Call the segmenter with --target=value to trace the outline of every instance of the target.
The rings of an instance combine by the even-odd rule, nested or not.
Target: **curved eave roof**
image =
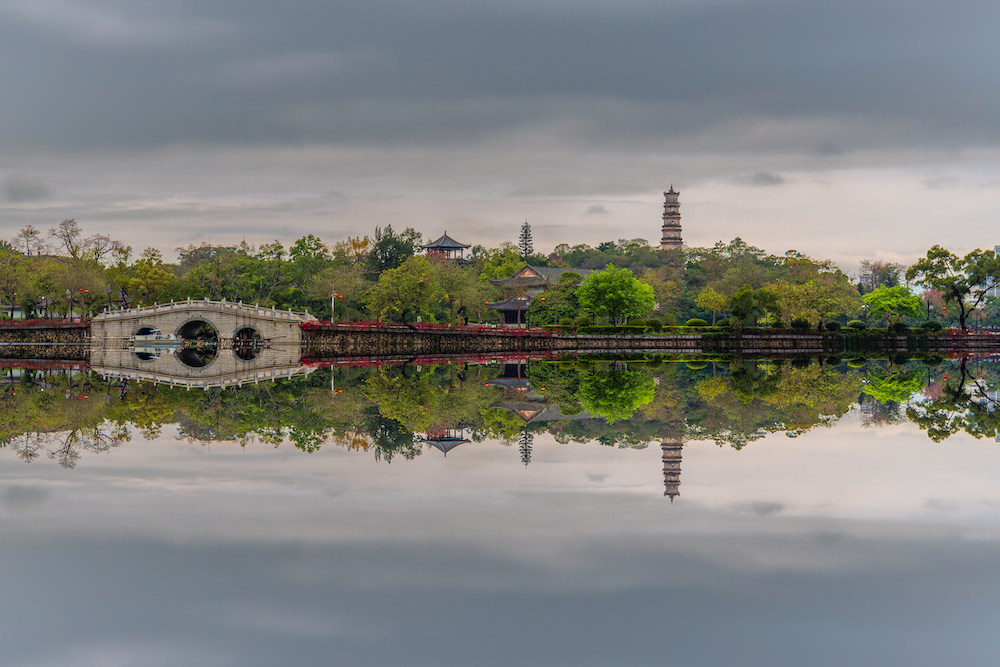
[[[422,250],[439,250],[462,249],[467,249],[471,247],[470,245],[460,243],[445,234],[442,237],[428,244],[419,246]]]
[[[488,307],[495,310],[527,310],[530,304],[530,301],[525,299],[510,299],[502,301],[488,303]]]

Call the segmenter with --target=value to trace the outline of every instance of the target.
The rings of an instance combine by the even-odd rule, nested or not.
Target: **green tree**
[[[735,318],[744,326],[751,321],[770,313],[781,314],[776,294],[766,289],[755,290],[749,285],[744,284],[729,300],[729,308]]]
[[[413,256],[419,247],[421,240],[421,234],[412,228],[408,227],[401,233],[395,233],[390,224],[383,228],[376,227],[373,241],[365,257],[367,277],[371,280],[376,280],[384,272],[401,266],[408,258]]]
[[[532,326],[540,326],[556,324],[562,319],[578,317],[580,311],[579,294],[579,288],[582,278],[578,273],[567,271],[560,275],[559,281],[531,301],[527,314],[527,321]]]
[[[524,266],[525,262],[514,245],[506,241],[498,248],[486,250],[480,257],[480,279],[485,281],[502,279],[510,277]]]
[[[883,403],[887,402],[902,403],[910,400],[912,396],[924,389],[927,379],[927,370],[917,369],[895,373],[888,373],[880,369],[876,369],[869,373],[867,381],[862,389],[864,393]]]
[[[533,245],[531,228],[526,219],[521,228],[518,246],[521,257],[526,260],[533,254]]]
[[[444,294],[430,260],[422,256],[412,256],[399,267],[385,271],[376,284],[366,291],[363,297],[363,302],[380,320],[406,321],[407,314],[431,317],[430,309],[433,303],[443,298]]]
[[[1000,282],[1000,260],[992,250],[975,250],[960,258],[939,245],[935,245],[928,252],[926,256],[906,270],[906,279],[920,285],[939,291],[945,303],[954,303],[958,308],[959,325],[964,331],[967,327],[966,320],[970,312],[974,311],[986,299],[987,289]]]
[[[653,288],[638,281],[631,271],[610,265],[605,270],[588,275],[580,285],[579,292],[580,306],[583,311],[596,316],[605,316],[617,326],[624,323],[629,319],[646,315],[652,310],[655,300]]]
[[[903,286],[888,287],[880,286],[862,296],[865,304],[876,313],[881,313],[886,319],[886,325],[890,328],[901,320],[903,316],[918,317],[923,313],[923,304],[919,296],[912,294],[909,289]]]
[[[725,297],[711,287],[705,287],[699,294],[695,302],[698,307],[704,310],[712,312],[712,326],[716,326],[716,319],[718,312],[726,308],[727,302]]]

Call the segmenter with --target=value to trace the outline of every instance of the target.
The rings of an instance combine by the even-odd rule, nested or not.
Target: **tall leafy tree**
[[[414,255],[420,244],[422,235],[412,228],[408,227],[401,233],[396,233],[390,224],[383,228],[376,227],[373,241],[365,257],[367,277],[372,280],[376,280],[385,271],[397,268]]]
[[[918,317],[923,313],[923,304],[919,296],[912,294],[909,289],[903,286],[888,287],[880,286],[863,296],[863,301],[874,313],[881,313],[886,319],[886,325],[891,328],[905,316]]]
[[[605,316],[616,325],[624,324],[628,319],[644,316],[652,310],[655,300],[653,288],[638,281],[631,271],[617,268],[612,264],[603,271],[588,275],[582,282],[579,289],[580,306],[582,310],[595,316]]]
[[[940,291],[943,301],[957,306],[960,326],[963,330],[967,329],[966,322],[968,315],[982,304],[986,297],[988,288],[1000,282],[1000,260],[992,250],[974,250],[961,258],[940,246],[935,244],[928,252],[926,256],[906,270],[906,279],[919,285]]]
[[[558,323],[562,319],[575,317],[580,313],[579,294],[579,286],[582,280],[580,274],[573,272],[565,272],[560,276],[559,281],[532,300],[527,313],[527,321],[533,326],[539,326]]]
[[[364,304],[381,320],[406,321],[408,315],[430,317],[431,304],[441,299],[444,294],[430,260],[422,256],[414,256],[405,261],[401,266],[385,271],[376,284],[363,295]]]
[[[726,308],[728,302],[724,296],[710,286],[701,290],[695,303],[701,309],[712,312],[712,326],[715,326],[718,312]]]
[[[770,313],[780,314],[777,296],[774,292],[764,289],[755,290],[749,285],[744,284],[729,300],[729,308],[735,318],[744,326],[752,320],[765,316]]]

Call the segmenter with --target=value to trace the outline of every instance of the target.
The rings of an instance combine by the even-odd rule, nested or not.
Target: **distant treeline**
[[[459,264],[434,253],[420,254],[419,246],[430,239],[414,229],[375,228],[374,234],[328,243],[310,233],[286,247],[282,243],[221,245],[201,244],[178,248],[178,261],[168,263],[156,249],[148,248],[135,257],[133,249],[103,234],[86,235],[75,220],[66,220],[46,233],[26,225],[10,241],[0,242],[0,303],[10,317],[21,307],[24,317],[66,316],[72,306],[76,314],[92,314],[106,307],[138,306],[192,298],[221,299],[308,311],[321,318],[352,319],[495,322],[499,316],[484,304],[508,296],[488,281],[508,277],[527,263],[534,266],[602,270],[611,265],[627,271],[652,290],[652,301],[627,317],[652,317],[664,325],[683,324],[693,318],[721,324],[735,317],[738,324],[804,321],[814,326],[832,319],[872,318],[872,325],[895,313],[866,307],[862,295],[882,287],[898,287],[903,279],[905,266],[865,259],[858,276],[850,277],[829,261],[815,260],[793,250],[777,257],[737,239],[711,247],[662,250],[641,239],[622,239],[593,246],[559,244],[550,254],[531,253],[531,242],[506,243],[494,249],[475,244]],[[534,299],[528,323],[541,326],[597,313],[592,300],[580,303],[580,275],[572,274],[567,281],[548,290],[545,301]],[[984,298],[966,313],[946,309],[949,297],[970,300],[970,292],[958,298],[925,279],[919,318],[910,304],[906,317],[948,321],[959,316],[1000,321],[1000,310],[991,298]]]

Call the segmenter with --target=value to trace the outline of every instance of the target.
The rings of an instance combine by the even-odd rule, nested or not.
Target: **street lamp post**
[[[69,307],[68,316],[71,323],[73,322],[73,291],[67,287],[66,292],[66,296],[69,302]]]
[[[81,316],[81,323],[83,319],[87,314],[87,301],[90,293],[89,289],[78,288],[78,292],[80,292],[80,299],[82,311]]]

